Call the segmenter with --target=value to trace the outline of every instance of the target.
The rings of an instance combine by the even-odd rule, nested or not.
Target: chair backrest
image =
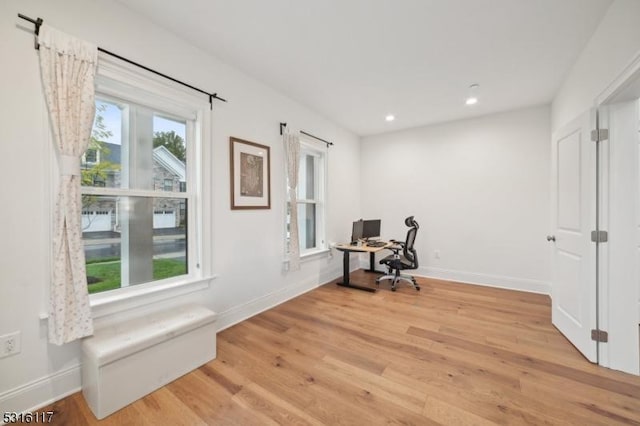
[[[403,254],[406,259],[412,263],[413,268],[419,268],[417,253],[414,247],[416,237],[419,226],[415,220],[413,216],[405,218],[405,224],[410,227],[407,233]]]

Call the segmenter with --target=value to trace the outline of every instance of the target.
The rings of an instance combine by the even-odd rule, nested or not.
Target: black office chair
[[[396,284],[400,281],[406,281],[419,291],[420,288],[413,276],[401,274],[401,270],[407,270],[416,269],[419,267],[417,253],[414,247],[414,243],[419,226],[412,216],[405,218],[405,224],[410,228],[407,233],[406,240],[404,243],[393,240],[394,245],[388,248],[393,251],[393,254],[380,260],[380,264],[385,264],[388,268],[388,274],[376,279],[376,285],[379,285],[380,281],[388,279],[392,281],[391,291],[396,291]],[[402,250],[402,256],[400,253]]]

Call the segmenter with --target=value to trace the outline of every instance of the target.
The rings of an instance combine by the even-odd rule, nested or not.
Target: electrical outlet
[[[20,332],[19,331],[0,336],[0,358],[8,357],[8,356],[16,354],[20,352]]]
[[[436,259],[440,259],[440,250],[434,250],[434,258]]]

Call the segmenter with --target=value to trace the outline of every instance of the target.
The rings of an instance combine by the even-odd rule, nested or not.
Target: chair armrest
[[[385,249],[390,250],[395,254],[399,254],[400,251],[403,250],[403,246],[398,244],[393,243],[395,244],[394,245],[386,247],[385,248]],[[389,241],[392,242],[394,241]]]

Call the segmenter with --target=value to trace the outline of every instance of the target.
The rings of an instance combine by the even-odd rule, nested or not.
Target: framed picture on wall
[[[270,147],[234,137],[230,137],[231,209],[270,209]]]

